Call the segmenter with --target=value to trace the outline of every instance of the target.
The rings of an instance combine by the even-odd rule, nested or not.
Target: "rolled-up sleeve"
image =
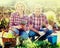
[[[33,24],[32,20],[32,16],[30,16],[29,19],[29,25],[32,25]]]
[[[9,25],[10,27],[13,26],[14,20],[14,15],[12,13],[10,17],[10,21]]]
[[[44,18],[44,22],[47,26],[48,22],[48,21],[45,15],[44,14],[43,20]]]
[[[30,15],[28,18],[28,21],[26,29],[29,30],[30,26],[31,24],[32,26],[32,19]]]
[[[45,15],[45,24],[48,24],[48,21]]]

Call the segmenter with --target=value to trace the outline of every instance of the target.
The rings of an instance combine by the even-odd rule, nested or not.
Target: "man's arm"
[[[29,25],[29,29],[35,32],[40,35],[39,31],[34,28],[33,29],[33,25]]]
[[[43,26],[44,24],[47,29],[48,25],[48,21],[46,17],[45,15],[43,19],[44,19]]]
[[[31,15],[29,18],[29,30],[31,30],[35,32],[40,35],[38,29],[37,31],[34,27],[33,29],[33,25],[34,25],[32,21],[33,19]]]

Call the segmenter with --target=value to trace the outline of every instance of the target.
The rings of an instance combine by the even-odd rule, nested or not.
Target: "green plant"
[[[60,43],[53,45],[49,42],[44,40],[45,41],[33,41],[33,43],[30,39],[28,40],[24,40],[24,41],[22,45],[23,46],[18,46],[16,47],[25,48],[60,48]]]
[[[6,28],[7,28],[9,23],[9,21],[7,22],[8,21],[4,18],[1,22],[0,20],[0,28],[3,28],[1,29]]]

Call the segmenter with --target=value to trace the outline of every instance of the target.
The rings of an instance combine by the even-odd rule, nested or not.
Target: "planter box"
[[[53,45],[57,43],[57,35],[52,35],[48,37],[48,41]]]

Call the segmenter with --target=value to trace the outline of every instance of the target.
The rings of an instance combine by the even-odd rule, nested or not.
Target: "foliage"
[[[59,48],[60,47],[60,43],[55,45],[51,45],[51,43],[47,41],[33,41],[33,42],[30,40],[25,40],[22,46],[18,46],[16,47],[25,48]]]
[[[7,19],[2,19],[4,20],[0,21],[0,28],[7,28],[8,24],[9,24],[9,20],[6,18]]]

